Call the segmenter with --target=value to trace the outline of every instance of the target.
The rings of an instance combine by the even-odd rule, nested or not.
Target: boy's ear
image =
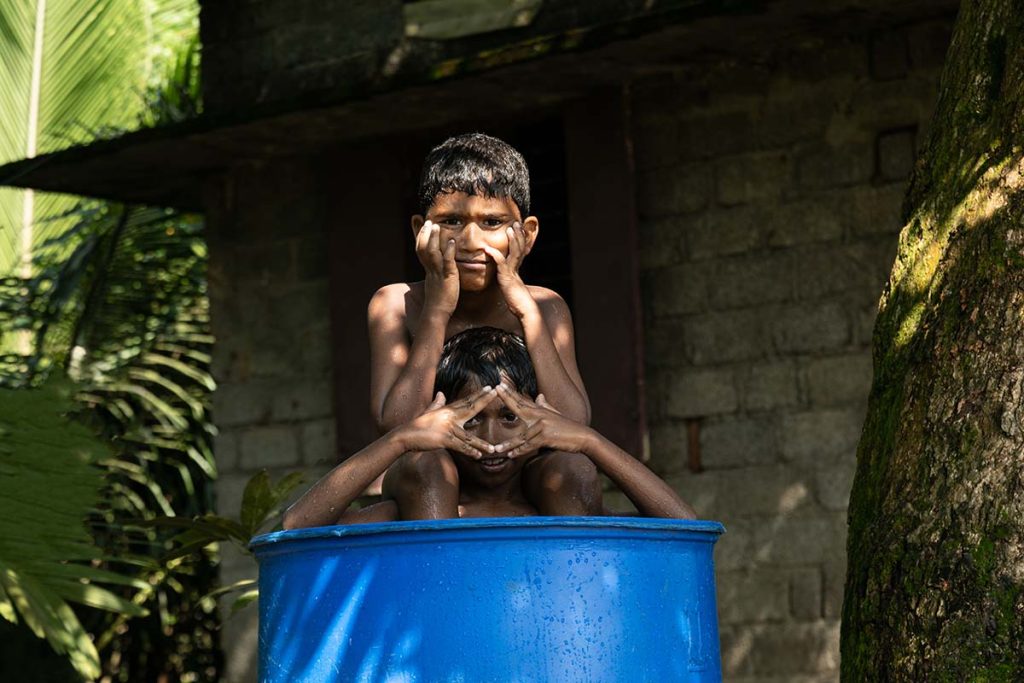
[[[418,237],[420,229],[421,229],[425,222],[424,216],[418,214],[411,216],[411,226],[414,239]]]
[[[534,216],[528,216],[522,223],[523,228],[526,240],[526,254],[530,253],[539,233],[539,220]]]

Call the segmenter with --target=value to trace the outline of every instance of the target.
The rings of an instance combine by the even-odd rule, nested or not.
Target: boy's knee
[[[539,465],[539,484],[543,491],[550,493],[581,492],[600,492],[600,478],[597,468],[590,459],[585,456],[574,453],[554,452],[546,455],[543,461]]]
[[[408,453],[399,458],[386,474],[383,485],[385,497],[402,497],[404,493],[418,493],[426,490],[458,486],[458,472],[453,460],[448,451],[441,450],[437,451]]]

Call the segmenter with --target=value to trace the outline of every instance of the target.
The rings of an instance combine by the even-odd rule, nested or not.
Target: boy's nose
[[[479,248],[481,232],[480,227],[473,221],[469,221],[459,235],[461,239],[463,251],[467,252],[474,251]]]

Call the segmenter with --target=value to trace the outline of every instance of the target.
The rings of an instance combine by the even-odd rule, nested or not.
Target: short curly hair
[[[497,138],[481,133],[470,133],[449,138],[429,152],[425,159],[418,190],[418,202],[421,213],[426,214],[438,195],[443,193],[462,192],[471,195],[512,199],[523,217],[529,216],[531,207],[529,171],[523,156],[509,144]]]

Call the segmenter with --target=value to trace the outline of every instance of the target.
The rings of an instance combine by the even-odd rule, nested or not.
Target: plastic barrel
[[[623,518],[534,517],[507,519],[469,519],[325,527],[273,533],[257,537],[251,543],[260,565],[259,677],[263,683],[322,682],[493,682],[556,683],[721,681],[712,550],[723,528],[718,522]]]

